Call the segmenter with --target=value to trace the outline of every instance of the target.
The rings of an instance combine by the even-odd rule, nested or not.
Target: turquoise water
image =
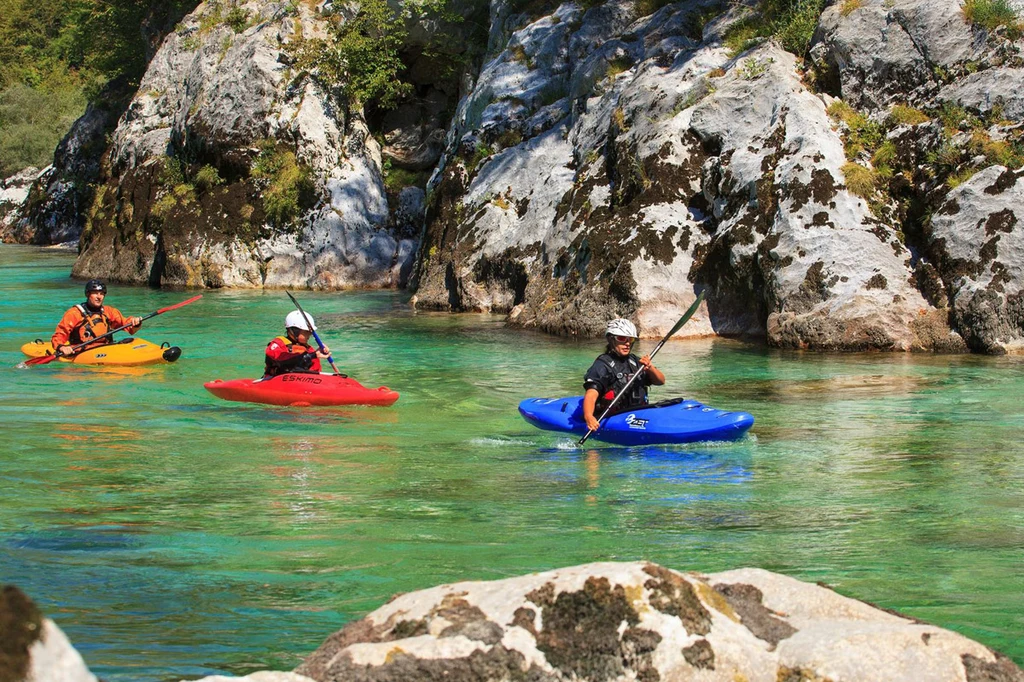
[[[572,395],[600,345],[505,329],[499,316],[414,313],[404,293],[298,293],[299,301],[313,314],[340,367],[369,386],[388,385],[403,396],[392,408],[277,408],[219,401],[202,389],[204,380],[259,375],[263,350],[292,306],[282,291],[206,291],[198,303],[149,320],[138,337],[182,346],[183,358],[174,365],[137,369],[92,369],[59,364],[17,370],[22,342],[49,335],[64,309],[81,299],[81,284],[68,279],[72,255],[26,247],[0,246],[0,417],[5,455],[0,460],[0,581],[19,585],[63,628],[95,673],[109,681],[164,680],[293,668],[331,632],[381,605],[393,594],[464,579],[491,579],[597,560],[651,560],[673,568],[708,572],[753,565],[835,587],[838,591],[963,633],[1024,662],[1024,360],[1017,358],[802,354],[725,341],[671,341],[657,358],[669,381],[655,399],[684,395],[758,417],[750,437],[733,445],[577,449],[572,440],[531,428],[514,407],[524,397]],[[145,314],[195,294],[113,285],[107,301],[127,314]]]

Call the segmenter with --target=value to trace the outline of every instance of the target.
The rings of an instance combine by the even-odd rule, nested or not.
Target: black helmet
[[[107,288],[105,284],[100,280],[96,279],[92,279],[87,282],[84,289],[86,296],[93,292],[99,291],[106,294]]]

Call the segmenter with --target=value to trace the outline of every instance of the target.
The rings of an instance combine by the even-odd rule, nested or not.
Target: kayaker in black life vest
[[[321,372],[320,359],[329,357],[330,351],[326,347],[321,351],[309,345],[308,341],[316,327],[312,317],[303,315],[301,311],[295,310],[287,315],[285,321],[286,335],[277,337],[268,344],[265,354],[265,377],[275,376],[281,374],[299,372]]]
[[[630,386],[628,395],[623,395],[616,403],[613,414],[633,409],[647,404],[647,387],[653,385],[664,385],[665,375],[652,365],[649,356],[639,358],[630,352],[634,343],[638,338],[636,327],[630,320],[616,319],[609,322],[606,332],[607,350],[599,356],[587,372],[584,379],[583,415],[589,429],[595,432],[599,427],[598,418],[634,375],[643,368],[643,375]]]

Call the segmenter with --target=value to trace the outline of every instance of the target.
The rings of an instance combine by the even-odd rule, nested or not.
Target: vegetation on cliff
[[[50,163],[56,145],[89,101],[99,96],[108,82],[123,77],[136,84],[144,72],[153,41],[170,25],[196,6],[197,0],[14,0],[0,0],[0,177],[5,177],[27,166],[44,166]]]

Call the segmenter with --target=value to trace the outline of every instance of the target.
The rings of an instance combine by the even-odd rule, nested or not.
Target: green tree
[[[411,92],[412,86],[398,78],[405,67],[398,52],[407,35],[402,21],[384,0],[360,0],[355,15],[337,23],[331,38],[306,41],[299,52],[299,63],[328,87],[337,87],[351,104],[364,104],[372,101],[382,108],[392,108],[405,96]]]

